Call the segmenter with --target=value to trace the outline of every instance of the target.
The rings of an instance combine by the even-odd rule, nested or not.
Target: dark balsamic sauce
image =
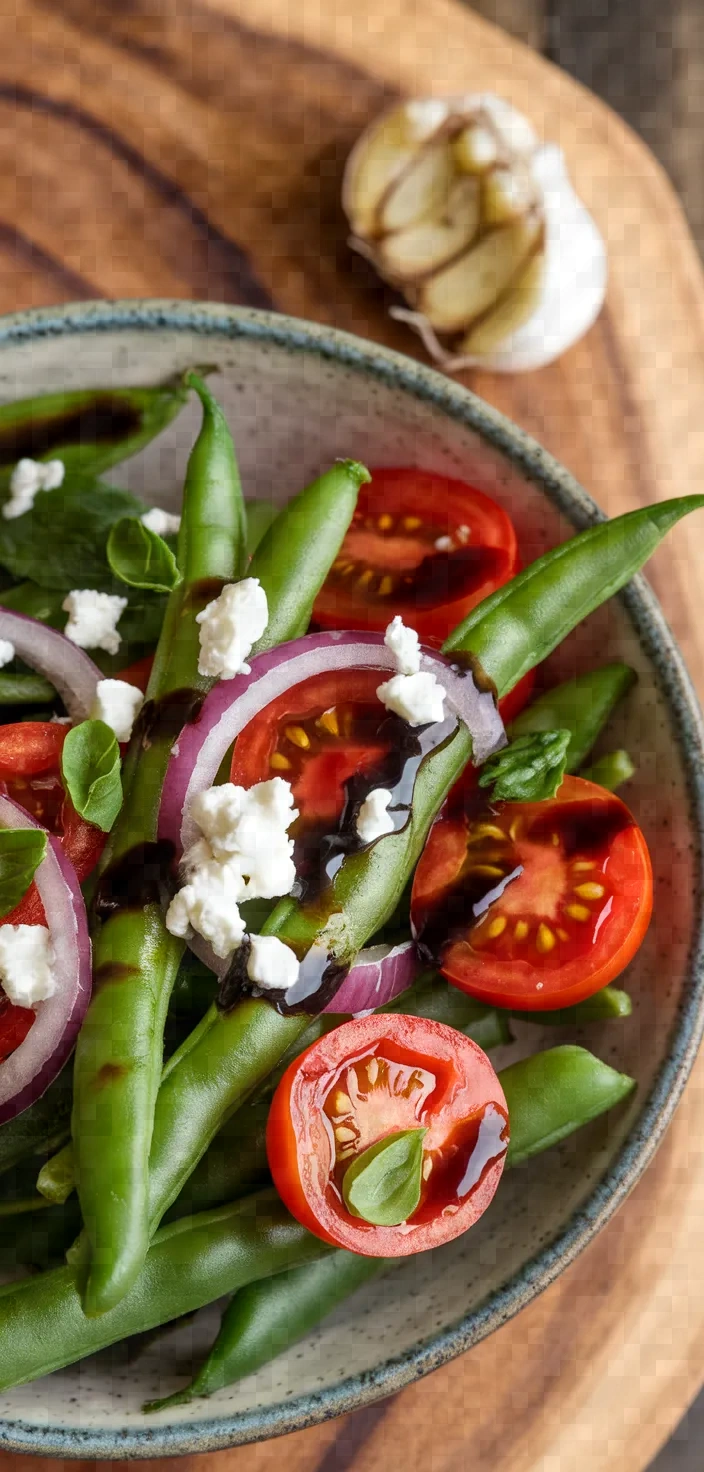
[[[55,450],[81,444],[117,444],[133,436],[141,430],[143,419],[142,410],[120,397],[109,393],[94,394],[87,407],[67,410],[20,424],[10,425],[0,429],[0,466],[14,465],[22,457],[36,458]]]
[[[185,725],[195,722],[199,717],[205,698],[204,693],[191,688],[182,688],[167,693],[157,700],[147,700],[143,705],[135,725],[135,732],[145,750],[156,740],[162,739],[174,742],[179,736]]]
[[[137,844],[107,867],[97,885],[93,905],[96,916],[104,920],[122,911],[141,909],[151,903],[162,904],[171,898],[175,887],[174,867],[175,847],[168,839]]]

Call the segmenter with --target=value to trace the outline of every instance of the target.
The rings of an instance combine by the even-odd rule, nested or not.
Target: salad
[[[280,511],[244,500],[229,425],[202,377],[192,371],[165,387],[56,394],[0,408],[0,1197],[0,1260],[10,1279],[0,1291],[0,1390],[18,1385],[227,1296],[220,1333],[192,1383],[161,1405],[209,1394],[266,1364],[363,1283],[405,1256],[445,1244],[471,1228],[491,1203],[504,1170],[533,1157],[629,1097],[636,1084],[578,1045],[547,1047],[497,1073],[490,1052],[511,1038],[512,1018],[576,1024],[629,1018],[630,996],[614,985],[644,939],[652,908],[652,874],[644,834],[616,790],[634,772],[629,754],[616,750],[588,765],[594,743],[636,676],[616,661],[535,695],[534,670],[580,621],[627,582],[680,517],[704,505],[704,496],[680,497],[592,527],[523,568],[511,518],[478,488],[426,471],[338,461]],[[203,422],[187,465],[181,517],[143,504],[99,477],[166,427],[194,391]]]

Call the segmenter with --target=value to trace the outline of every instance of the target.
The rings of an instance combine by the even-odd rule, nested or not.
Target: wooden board
[[[471,385],[543,441],[613,513],[704,485],[704,291],[700,266],[672,190],[645,147],[602,105],[525,48],[446,0],[130,0],[13,0],[0,14],[0,310],[95,296],[178,296],[266,305],[339,325],[414,354],[415,340],[386,317],[384,292],[347,250],[338,199],[342,162],[358,130],[399,92],[446,92],[483,87],[508,96],[565,149],[576,182],[608,240],[611,270],[607,308],[588,338],[552,368],[515,380],[474,374]],[[702,1059],[665,1145],[638,1190],[599,1239],[548,1293],[478,1349],[388,1403],[273,1444],[221,1454],[207,1465],[240,1472],[273,1472],[283,1458],[291,1472],[371,1472],[381,1459],[405,1472],[457,1472],[474,1465],[486,1472],[642,1472],[699,1387],[704,1363],[704,1160],[704,1064]],[[703,691],[704,634],[699,595],[704,559],[691,529],[682,528],[652,565],[652,579]]]

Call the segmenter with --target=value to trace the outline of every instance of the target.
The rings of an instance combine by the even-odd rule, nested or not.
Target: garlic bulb
[[[381,275],[403,293],[410,308],[391,308],[392,316],[407,322],[419,333],[429,353],[450,371],[474,365],[505,372],[529,370],[553,361],[592,326],[603,302],[607,280],[604,240],[570,184],[560,148],[540,145],[528,121],[507,102],[488,93],[453,99],[416,99],[386,113],[366,130],[349,156],[342,199],[353,233],[351,244],[371,260]]]

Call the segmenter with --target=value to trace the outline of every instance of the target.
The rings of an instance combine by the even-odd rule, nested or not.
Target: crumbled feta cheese
[[[450,553],[454,548],[454,543],[452,537],[448,536],[442,536],[435,540],[434,546],[437,551]]]
[[[39,462],[29,458],[22,458],[15,466],[10,479],[10,498],[2,508],[4,519],[15,519],[32,509],[37,494],[41,491],[47,491],[58,488],[64,480],[65,467],[61,459]]]
[[[67,715],[60,715],[53,712],[50,719],[52,723],[64,725],[72,725],[72,718]]]
[[[217,599],[210,602],[196,618],[196,622],[201,626],[200,635],[201,650],[198,668],[202,676],[232,678],[239,673],[250,673],[250,667],[245,663],[250,650],[265,631],[268,621],[268,608],[266,595],[257,578],[247,578],[238,583],[226,585]]]
[[[188,882],[176,893],[167,910],[166,925],[171,934],[187,939],[192,927],[208,941],[217,956],[224,958],[240,945],[245,932],[245,923],[240,914],[238,904],[243,898],[241,874],[228,863],[221,863],[212,858],[199,866],[192,868]]]
[[[8,640],[0,639],[0,668],[11,662],[15,657],[15,649],[13,644]]]
[[[399,674],[409,675],[417,673],[420,669],[421,661],[418,636],[415,630],[405,626],[400,616],[396,615],[385,631],[384,642],[393,655]]]
[[[181,521],[180,515],[170,513],[158,507],[152,507],[143,514],[140,519],[143,525],[149,530],[162,537],[179,532]]]
[[[247,962],[247,975],[251,981],[264,990],[270,989],[287,991],[297,981],[299,973],[299,962],[293,951],[275,936],[251,935],[251,947]]]
[[[465,544],[469,541],[471,533],[470,527],[462,523],[456,530],[455,537],[461,544]]]
[[[387,810],[393,794],[388,790],[383,788],[378,788],[371,791],[360,807],[356,825],[358,837],[365,843],[370,843],[387,833],[394,831],[394,822]]]
[[[53,969],[55,960],[49,929],[40,925],[22,925],[2,924],[0,928],[0,982],[7,997],[14,1005],[31,1008],[53,996],[58,988]]]
[[[441,721],[445,718],[444,704],[445,690],[438,682],[434,673],[429,671],[408,675],[397,675],[378,687],[376,693],[387,709],[398,715],[413,727]]]
[[[122,638],[115,628],[128,602],[127,598],[88,589],[70,591],[61,606],[70,615],[64,630],[65,635],[78,646],[85,649],[100,648],[111,654],[117,654]]]
[[[190,925],[209,941],[217,955],[224,956],[240,945],[245,928],[237,906],[246,899],[279,897],[291,891],[294,881],[293,843],[286,831],[298,815],[289,783],[278,777],[246,789],[227,783],[195,796],[190,810],[203,835],[184,855],[182,869],[187,881],[170,905],[166,919],[167,928],[175,934],[186,936]]]
[[[139,689],[125,681],[118,679],[106,679],[98,682],[90,714],[91,719],[101,720],[113,730],[118,742],[123,743],[130,740],[135,719],[144,702],[144,696]]]

